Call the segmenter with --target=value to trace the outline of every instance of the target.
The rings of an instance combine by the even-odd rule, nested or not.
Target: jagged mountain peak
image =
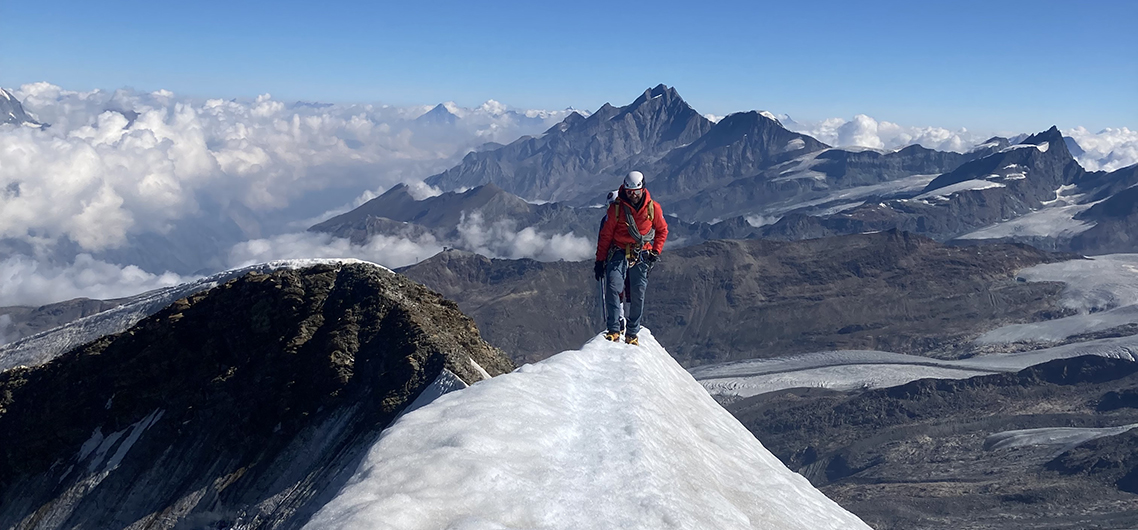
[[[460,117],[453,112],[448,104],[444,103],[440,103],[427,112],[415,119],[416,123],[431,124],[454,124]]]
[[[1045,131],[1031,135],[1019,142],[1021,144],[1040,145],[1044,143],[1064,143],[1062,134],[1055,125]]]
[[[631,112],[636,110],[648,103],[658,101],[663,107],[684,110],[696,111],[688,105],[674,88],[661,84],[655,87],[647,89],[635,100],[629,105],[621,110],[625,112]]]

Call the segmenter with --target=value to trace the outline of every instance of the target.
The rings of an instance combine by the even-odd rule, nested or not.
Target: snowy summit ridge
[[[306,528],[335,529],[374,528],[397,529],[602,529],[735,529],[768,528],[812,530],[870,528],[789,470],[723,408],[644,330],[639,348],[595,338],[582,347],[452,393],[404,416],[387,430],[340,493],[311,519]]]

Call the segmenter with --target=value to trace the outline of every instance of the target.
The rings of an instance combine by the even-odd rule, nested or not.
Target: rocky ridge
[[[122,333],[105,337],[36,367],[10,369],[0,374],[0,528],[233,528],[298,528],[341,486],[380,430],[436,379],[445,376],[459,386],[511,370],[513,363],[482,341],[473,323],[441,296],[383,268],[357,263],[249,274],[217,288],[182,299]]]

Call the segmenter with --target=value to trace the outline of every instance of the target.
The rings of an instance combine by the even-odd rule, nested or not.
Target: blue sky
[[[140,1],[0,2],[0,87],[45,80],[72,90],[130,87],[204,97],[251,97],[268,91],[275,99],[422,104],[451,100],[468,107],[492,98],[519,108],[596,108],[605,102],[625,105],[647,87],[662,83],[674,86],[699,112],[721,114],[758,108],[788,114],[800,121],[865,114],[901,124],[1009,132],[1034,131],[1050,127],[1138,127],[1138,46],[1133,37],[1137,1],[873,2],[810,2],[806,8],[791,2],[494,2],[417,1],[413,2],[255,2],[206,0],[192,3]]]

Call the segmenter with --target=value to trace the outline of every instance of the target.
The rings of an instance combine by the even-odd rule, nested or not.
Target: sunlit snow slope
[[[845,529],[870,528],[812,487],[806,479],[788,470],[706,392],[645,330],[639,348],[595,338],[578,351],[569,351],[447,395],[407,415],[386,430],[348,484],[305,527],[313,529],[637,529]]]

